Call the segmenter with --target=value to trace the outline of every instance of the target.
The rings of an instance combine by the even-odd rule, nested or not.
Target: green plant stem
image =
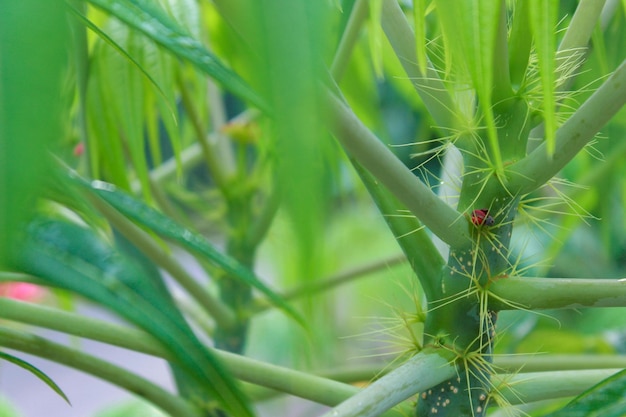
[[[493,377],[493,382],[496,387],[500,385],[501,387],[500,391],[506,400],[512,404],[519,404],[557,398],[569,397],[577,395],[596,384],[621,370],[622,369],[605,369],[601,370],[585,370],[527,373],[511,375],[498,375]]]
[[[384,218],[417,278],[427,299],[432,300],[438,295],[437,286],[441,268],[446,264],[434,243],[432,238],[417,218],[413,216],[400,215],[398,214],[406,212],[406,207],[358,163],[352,160],[353,165]]]
[[[91,355],[52,342],[44,338],[23,332],[0,327],[0,345],[16,350],[31,354],[57,362],[85,372],[112,383],[140,396],[161,408],[172,416],[181,417],[196,417],[200,416],[199,410],[192,407],[189,403],[177,396],[170,393],[147,380],[117,366]]]
[[[352,10],[345,29],[343,33],[332,63],[330,70],[332,77],[339,83],[344,73],[349,61],[353,49],[364,21],[366,20],[369,8],[367,0],[356,0],[353,5]]]
[[[456,375],[456,368],[453,363],[454,356],[452,352],[439,349],[426,348],[400,366],[376,381],[330,411],[323,415],[323,417],[341,416],[346,417],[372,417],[377,416],[415,394],[426,390]]]
[[[626,368],[626,355],[600,355],[596,354],[590,355],[550,354],[522,354],[520,355],[494,355],[494,363],[497,369],[510,372],[517,372],[521,370],[525,372],[571,371],[578,370],[590,370]]]
[[[236,320],[233,312],[224,304],[216,298],[193,278],[187,272],[170,254],[165,252],[149,235],[104,201],[90,193],[85,193],[94,205],[124,236],[141,250],[150,259],[169,273],[202,307],[206,309],[218,324],[226,327],[233,326]]]
[[[50,308],[3,298],[0,298],[0,318],[16,321],[55,330],[163,358],[169,361],[174,360],[155,338],[142,331],[119,325]],[[231,353],[218,350],[212,350],[222,363],[239,379],[330,406],[336,405],[358,392],[358,388],[328,379],[265,363]]]
[[[289,301],[304,296],[328,290],[347,283],[359,278],[364,277],[372,273],[385,269],[385,270],[406,262],[406,257],[403,255],[397,255],[382,260],[378,260],[367,264],[358,266],[338,273],[329,277],[318,280],[312,283],[305,284],[284,293],[281,297],[287,301]]]
[[[602,12],[606,0],[582,0],[578,5],[566,32],[558,48],[559,52],[570,51],[569,54],[575,53],[574,49],[583,48],[587,46],[595,27]],[[566,56],[560,54],[558,59],[567,59]]]
[[[626,279],[617,280],[601,279],[589,279],[510,277],[491,284],[489,290],[492,295],[489,306],[495,310],[522,309],[526,310],[547,309],[559,309],[589,307],[626,307]]]
[[[555,151],[552,156],[548,155],[544,142],[523,159],[511,165],[507,170],[510,179],[508,189],[512,192],[518,194],[526,194],[540,187],[561,170],[600,130],[622,107],[626,102],[626,59],[598,90],[594,92],[570,118],[556,131],[556,140]]]
[[[350,109],[331,93],[326,93],[325,97],[328,107],[335,118],[332,123],[332,132],[341,143],[348,154],[352,157],[375,177],[425,225],[442,240],[452,246],[460,246],[470,241],[469,230],[467,223],[463,216],[437,197],[428,186],[423,183],[368,129],[362,123]]]
[[[415,36],[397,0],[383,0],[382,17],[382,26],[385,33],[407,75],[411,80],[431,116],[439,127],[451,128],[455,126],[457,106],[429,60],[427,64],[427,73],[423,75],[420,71],[416,54],[415,42]]]
[[[181,99],[196,135],[197,140],[205,160],[212,179],[225,196],[228,194],[228,183],[236,171],[230,169],[234,166],[233,160],[229,163],[227,159],[222,160],[220,153],[221,147],[216,145],[225,139],[222,135],[221,139],[219,133],[214,133],[214,136],[208,136],[203,126],[192,99],[180,75],[177,77],[177,82],[181,95]]]

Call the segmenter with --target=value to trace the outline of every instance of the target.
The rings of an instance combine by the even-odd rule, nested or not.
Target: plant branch
[[[512,355],[494,355],[494,365],[499,370],[511,372],[537,372],[560,371],[589,370],[626,368],[626,355],[600,355],[596,354],[582,355],[560,354],[516,354]]]
[[[0,317],[6,319],[51,329],[163,358],[169,361],[174,360],[155,338],[142,331],[104,321],[33,304],[21,302],[0,297]],[[330,406],[335,406],[358,392],[358,388],[325,378],[265,363],[228,352],[212,349],[212,351],[236,378],[255,384]]]
[[[405,255],[401,254],[381,260],[379,260],[363,265],[358,266],[338,273],[329,277],[307,284],[298,287],[292,290],[286,292],[281,296],[287,301],[307,295],[323,291],[328,290],[356,279],[378,271],[384,268],[387,269],[407,261]]]
[[[511,165],[507,171],[509,175],[509,190],[522,194],[531,192],[544,184],[561,170],[575,156],[622,107],[626,102],[626,59],[595,93],[556,131],[556,142],[554,155],[550,156],[546,150],[546,146],[544,142],[523,159],[516,163]]]
[[[348,64],[353,49],[364,21],[367,17],[369,8],[367,0],[356,0],[352,8],[352,10],[331,65],[330,72],[338,84],[342,77]]]
[[[431,62],[427,62],[427,73],[422,75],[418,64],[415,45],[415,36],[397,0],[383,0],[382,17],[382,26],[385,33],[407,75],[411,80],[417,92],[420,96],[425,106],[437,125],[441,127],[453,128],[456,118],[456,105]]]
[[[498,281],[492,284],[489,289],[492,296],[490,300],[490,308],[497,310],[524,309],[532,310],[539,309],[558,309],[589,307],[626,307],[626,279],[615,280],[605,279],[589,279],[510,277]]]
[[[386,186],[388,190],[434,233],[442,240],[452,246],[459,246],[469,241],[470,237],[467,222],[462,215],[438,198],[429,187],[423,183],[361,122],[351,110],[330,92],[326,92],[325,97],[329,111],[335,116],[332,125],[332,132],[341,143],[348,154],[352,157],[382,183]]]
[[[510,404],[519,404],[543,400],[575,396],[617,372],[622,369],[604,369],[602,370],[585,370],[527,373],[512,375],[495,375],[492,381],[495,387],[501,386],[500,392]]]
[[[119,386],[148,400],[173,416],[188,417],[199,417],[199,411],[191,406],[188,402],[141,377],[115,365],[91,355],[69,348],[32,334],[0,327],[0,345],[16,350],[31,354],[63,364],[90,374]]]
[[[456,375],[457,370],[453,363],[454,353],[450,351],[434,350],[427,347],[400,366],[362,390],[358,393],[323,415],[323,417],[341,416],[346,417],[373,417],[377,416],[415,394],[426,390]]]

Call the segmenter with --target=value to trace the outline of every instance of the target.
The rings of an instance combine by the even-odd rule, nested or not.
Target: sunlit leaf
[[[509,39],[509,61],[511,82],[517,87],[523,82],[529,60],[532,43],[532,33],[530,27],[528,7],[529,9],[529,2],[525,0],[516,1],[515,5]]]
[[[555,59],[556,49],[556,27],[558,12],[558,2],[550,0],[531,0],[529,3],[530,20],[538,62],[543,95],[542,98],[543,116],[545,128],[545,134],[546,148],[548,155],[553,155],[555,148],[556,117],[555,106],[556,102],[555,97],[555,91],[556,75],[555,70],[556,63]]]
[[[71,405],[70,401],[66,395],[58,385],[49,377],[42,371],[33,365],[12,355],[5,353],[0,351],[0,359],[3,359],[30,372],[47,385],[61,397],[69,404]]]
[[[69,28],[64,2],[43,2],[35,0],[14,1],[3,3],[0,14],[0,99],[0,234],[0,264],[6,261],[5,256],[22,230],[34,206],[33,202],[41,187],[48,169],[48,153],[64,134],[62,123],[68,122],[62,85],[62,81],[70,56]]]
[[[416,52],[418,65],[422,74],[426,74],[427,66],[427,58],[426,47],[427,43],[426,32],[426,0],[414,0],[413,5],[414,24],[416,40]]]
[[[90,3],[112,14],[133,28],[141,32],[177,56],[190,62],[217,81],[227,90],[262,109],[267,110],[266,104],[238,75],[228,68],[214,55],[205,48],[200,41],[192,36],[165,13],[156,3],[146,0],[90,0]]]
[[[499,24],[500,8],[502,4],[502,0],[478,0],[458,2],[452,8],[446,1],[440,0],[437,3],[437,13],[443,28],[446,46],[457,60],[452,62],[454,74],[461,83],[466,72],[469,77],[477,95],[482,113],[483,123],[487,129],[488,147],[493,164],[499,172],[503,172],[503,163],[496,129],[492,98],[494,83],[494,53]]]

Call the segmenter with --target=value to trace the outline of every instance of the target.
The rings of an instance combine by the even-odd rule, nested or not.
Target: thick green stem
[[[332,127],[333,134],[340,141],[347,153],[372,174],[425,225],[442,240],[452,246],[459,246],[469,241],[467,222],[462,215],[438,198],[429,187],[424,184],[368,129],[362,123],[351,110],[337,98],[330,93],[326,93],[325,97],[328,107],[335,118]]]
[[[85,372],[112,383],[138,395],[153,403],[172,416],[181,417],[200,417],[200,412],[183,399],[170,393],[147,380],[117,366],[98,358],[55,343],[35,335],[0,327],[0,345],[51,360]]]
[[[431,237],[417,218],[413,216],[398,215],[406,211],[406,207],[369,173],[353,160],[353,164],[369,192],[378,207],[391,231],[396,238],[397,242],[402,249],[411,267],[415,273],[422,287],[427,299],[434,299],[437,293],[436,284],[445,262],[435,246]]]
[[[626,279],[615,280],[601,279],[587,279],[511,277],[499,280],[491,285],[489,289],[491,296],[490,307],[496,310],[519,309],[529,310],[592,307],[626,307]]]
[[[521,355],[516,354],[512,355],[494,356],[494,362],[497,368],[505,372],[517,372],[521,370],[525,372],[571,371],[580,370],[592,370],[626,368],[626,356],[622,355],[600,355],[596,354],[582,355],[554,354],[533,354]]]
[[[600,370],[589,370],[567,371],[525,373],[514,375],[498,375],[493,381],[495,386],[501,386],[500,394],[511,404],[518,404],[558,398],[575,396],[590,388],[594,385],[616,373],[622,369],[604,369]]]
[[[578,153],[622,107],[626,102],[626,59],[596,92],[557,130],[555,152],[551,157],[545,149],[545,142],[523,159],[509,166],[507,170],[510,179],[508,188],[512,193],[526,194],[540,187],[560,171],[569,161],[575,157]]]
[[[375,417],[415,394],[427,390],[439,383],[456,375],[456,368],[454,364],[454,353],[445,350],[428,348],[414,356],[402,365],[325,414],[322,417],[340,416],[345,417]]]

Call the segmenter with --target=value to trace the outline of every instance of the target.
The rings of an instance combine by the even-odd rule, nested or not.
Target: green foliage
[[[23,1],[3,4],[0,20],[0,42],[3,46],[0,50],[0,227],[4,238],[0,239],[0,264],[5,264],[7,255],[32,211],[34,201],[41,189],[48,166],[46,154],[49,150],[54,149],[59,140],[66,132],[62,123],[62,116],[67,110],[65,97],[63,93],[63,75],[67,68],[69,33],[64,4],[60,2]],[[31,52],[39,49],[37,54]]]
[[[69,404],[71,404],[65,393],[62,390],[54,381],[43,372],[39,369],[31,364],[12,355],[8,354],[4,352],[0,352],[0,359],[1,359],[18,366],[30,372],[49,387],[55,392]]]
[[[615,1],[474,0],[461,2],[376,0],[294,1],[91,0],[68,8],[41,6],[54,19],[43,23],[35,2],[7,6],[0,71],[2,162],[2,225],[8,230],[2,245],[12,248],[12,271],[0,271],[0,281],[24,280],[62,289],[115,312],[140,330],[122,329],[66,312],[67,324],[43,319],[46,310],[7,302],[0,316],[76,335],[71,322],[96,328],[78,335],[164,357],[173,371],[177,392],[172,394],[120,367],[0,323],[0,345],[41,356],[93,373],[143,396],[167,412],[192,416],[251,416],[270,388],[333,406],[327,416],[434,415],[483,416],[491,406],[507,412],[515,401],[539,409],[533,402],[580,394],[584,387],[582,370],[623,366],[623,356],[600,363],[595,355],[625,351],[615,313],[598,307],[624,307],[626,291],[618,277],[624,276],[624,153],[626,85],[626,16]],[[52,28],[64,26],[70,16],[74,49],[65,85],[58,81],[69,54],[62,53],[67,31],[41,41],[45,54],[11,40],[35,42]],[[527,368],[502,355],[544,352],[559,360],[556,365],[524,354],[525,364],[536,370],[571,370],[565,374],[549,374],[544,385],[523,383]],[[624,384],[618,374],[559,412],[590,409]],[[337,379],[367,386],[362,390],[311,374],[328,368]],[[602,413],[621,412],[621,402],[606,399]],[[28,15],[34,16],[27,37],[15,36]],[[305,369],[306,373],[257,362],[245,356]],[[399,250],[407,261],[405,268],[392,269],[386,262],[396,263]],[[183,290],[177,294],[158,268],[170,274]],[[352,356],[367,370],[343,369]],[[395,358],[390,364],[374,360],[382,341],[381,355]],[[569,308],[595,307],[578,318]],[[40,100],[43,109],[30,110],[31,100]],[[376,211],[385,219],[367,225]],[[241,388],[238,379],[262,386]],[[599,380],[611,372],[593,373]],[[186,252],[171,251],[170,243]]]
[[[626,404],[623,398],[623,393],[626,382],[626,371],[622,371],[606,379],[583,393],[574,399],[562,409],[556,412],[548,414],[546,417],[562,417],[566,416],[577,417],[592,417],[596,416],[617,417],[623,415],[626,411]]]

